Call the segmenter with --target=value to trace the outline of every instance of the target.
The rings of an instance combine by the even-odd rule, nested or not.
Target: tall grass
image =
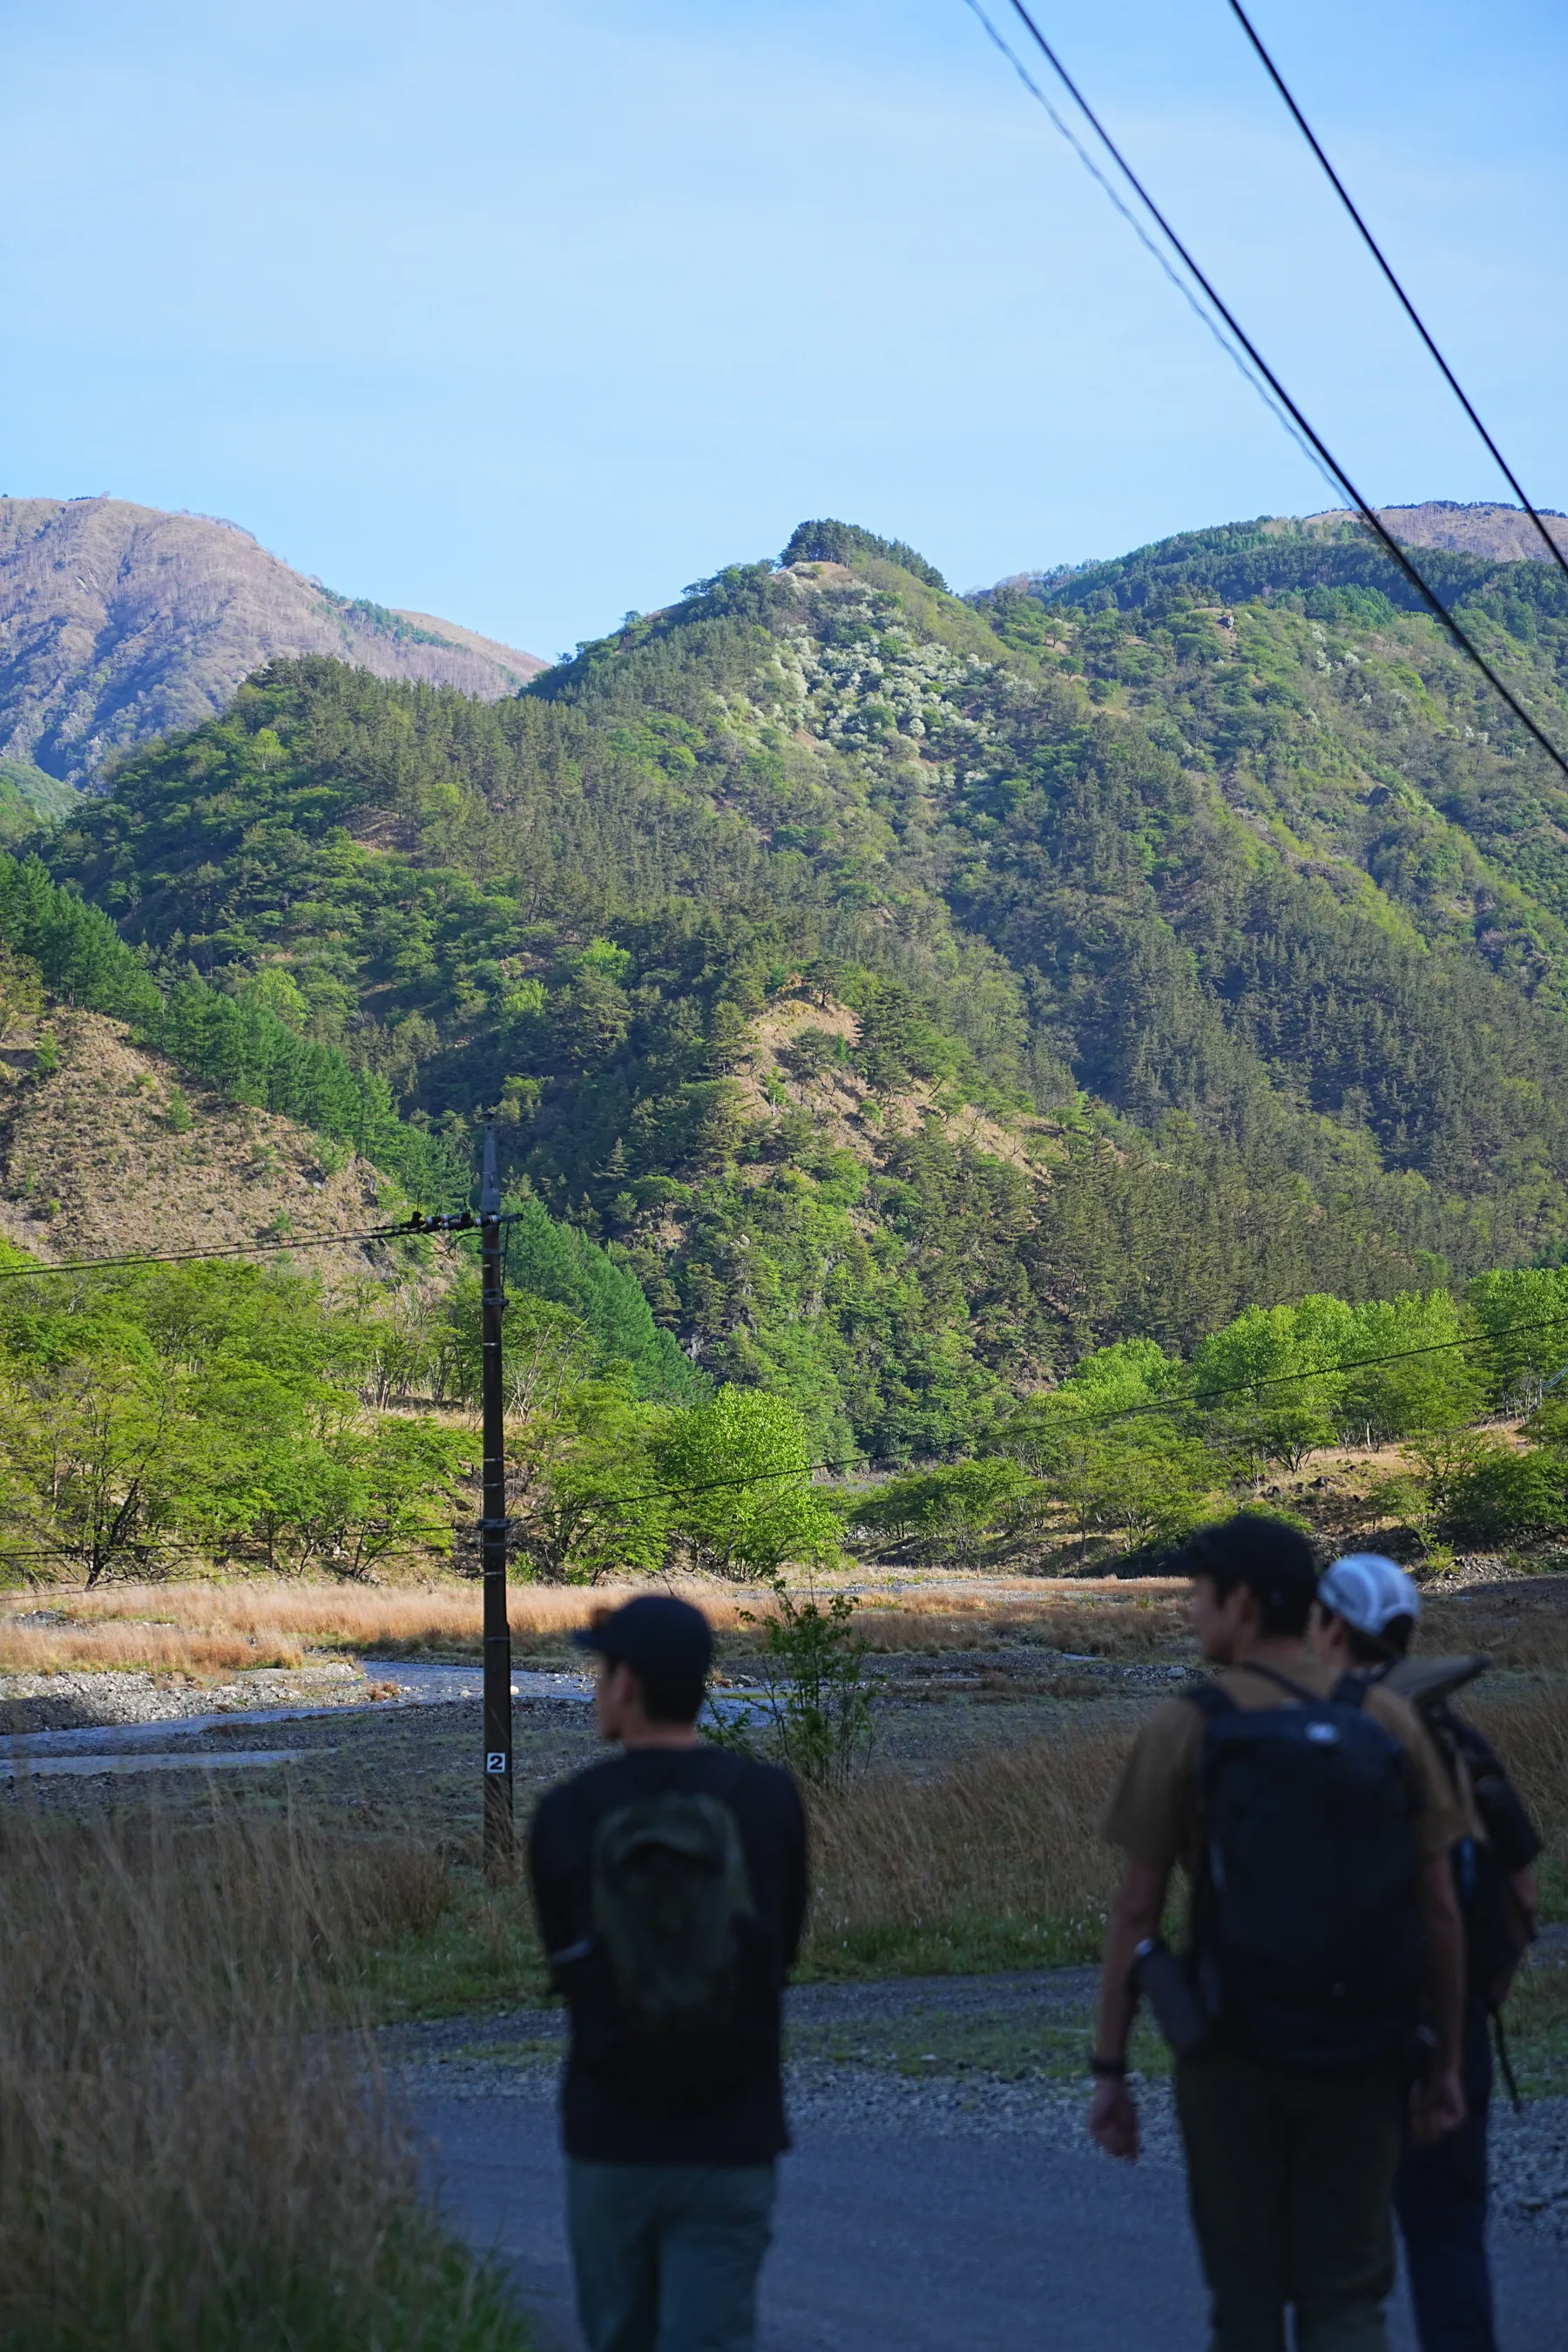
[[[305,1652],[300,1639],[274,1629],[259,1629],[255,1634],[193,1632],[175,1626],[115,1622],[85,1628],[8,1624],[0,1620],[0,1674],[48,1675],[83,1671],[127,1671],[204,1680],[258,1667],[300,1667]]]
[[[495,2288],[445,2241],[417,2203],[417,2151],[386,2096],[369,2034],[345,2022],[335,1984],[362,1946],[419,1931],[447,1898],[444,1871],[429,1857],[329,1844],[298,1826],[254,1820],[216,1806],[196,1828],[156,1814],[41,1823],[21,1810],[0,1819],[0,2344],[11,2352],[515,2352],[522,2338]]]
[[[1132,1735],[1131,1727],[1085,1726],[1012,1748],[974,1752],[937,1773],[889,1769],[874,1771],[839,1798],[819,1800],[813,1808],[817,1883],[805,1960],[814,1972],[827,1974],[1039,1965],[1098,1957],[1106,1911],[1120,1875],[1121,1857],[1099,1837],[1099,1823]],[[1568,1691],[1552,1689],[1477,1705],[1469,1711],[1499,1748],[1543,1838],[1542,1887],[1549,1916],[1568,1912]]]
[[[0,1673],[121,1667],[201,1676],[258,1665],[298,1666],[309,1649],[403,1654],[431,1650],[477,1652],[482,1633],[482,1601],[477,1583],[378,1587],[257,1577],[229,1581],[116,1585],[89,1591],[50,1589],[48,1607],[65,1622],[44,1625],[15,1622],[37,1602],[0,1607]],[[857,1629],[877,1651],[981,1646],[1023,1632],[1057,1647],[1138,1655],[1179,1637],[1185,1624],[1170,1582],[1076,1585],[1037,1581],[1029,1587],[983,1596],[941,1590],[901,1595],[892,1604],[868,1594],[857,1609]],[[556,1644],[597,1609],[613,1605],[647,1586],[544,1587],[513,1583],[508,1597],[513,1640],[518,1646]],[[748,1616],[768,1614],[769,1596],[685,1579],[679,1588],[701,1606],[718,1633],[749,1643]]]
[[[1190,1641],[1183,1585],[1151,1580],[1073,1594],[1058,1587],[966,1601],[941,1592],[900,1597],[898,1602],[864,1605],[856,1613],[856,1630],[879,1652],[947,1651],[992,1647],[999,1641],[1021,1637],[1058,1650],[1113,1657],[1143,1657]]]
[[[1558,1687],[1515,1697],[1479,1700],[1465,1709],[1493,1743],[1510,1773],[1544,1844],[1538,1869],[1545,1914],[1554,1918],[1568,1916],[1568,1690]]]
[[[1086,1729],[1005,1750],[979,1752],[934,1775],[888,1770],[870,1774],[840,1799],[820,1801],[814,1809],[816,1885],[806,1959],[819,1973],[1039,1965],[1096,1957],[1119,1874],[1118,1856],[1098,1838],[1098,1824],[1130,1735]]]

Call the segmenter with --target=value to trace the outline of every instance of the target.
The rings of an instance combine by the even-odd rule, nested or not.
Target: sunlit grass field
[[[310,1656],[478,1656],[483,1600],[475,1581],[380,1585],[256,1577],[229,1580],[109,1584],[91,1591],[58,1585],[0,1596],[0,1674],[37,1674],[119,1669],[209,1680],[256,1666],[300,1667]],[[1180,1635],[1180,1586],[1167,1580],[1021,1580],[976,1591],[958,1579],[897,1594],[868,1591],[858,1595],[857,1629],[876,1652],[968,1649],[1010,1634],[1102,1654],[1144,1654]],[[548,1587],[513,1582],[508,1598],[514,1648],[521,1652],[563,1644],[572,1630],[647,1586]],[[686,1578],[673,1585],[701,1605],[721,1636],[749,1639],[749,1628],[770,1611],[770,1596],[731,1585]]]

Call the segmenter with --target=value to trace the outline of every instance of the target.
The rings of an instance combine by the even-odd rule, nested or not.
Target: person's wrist
[[[1126,2058],[1092,2053],[1089,2060],[1089,2072],[1096,2080],[1102,2080],[1125,2082],[1129,2073],[1129,2066]]]

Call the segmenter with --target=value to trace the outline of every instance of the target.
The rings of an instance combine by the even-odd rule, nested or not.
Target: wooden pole
[[[509,1873],[514,1857],[511,1667],[506,1580],[506,1508],[501,1324],[504,1301],[502,1290],[500,1201],[493,1121],[486,1118],[479,1207],[481,1273],[483,1501],[480,1533],[483,1602],[483,1857],[486,1876],[492,1879]]]

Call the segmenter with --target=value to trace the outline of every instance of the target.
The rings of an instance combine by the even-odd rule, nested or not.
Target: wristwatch
[[[1089,2063],[1091,2074],[1097,2078],[1125,2080],[1129,2074],[1129,2065],[1125,2058],[1118,2059],[1092,2054]]]

